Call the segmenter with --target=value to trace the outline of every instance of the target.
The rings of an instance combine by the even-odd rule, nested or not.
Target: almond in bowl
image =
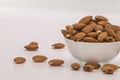
[[[69,30],[67,26],[66,29],[62,30],[61,31],[64,37],[65,41],[66,44],[72,55],[79,60],[87,62],[105,62],[111,60],[117,56],[120,50],[120,26],[116,25],[113,24],[109,22],[109,19],[103,16],[99,15],[98,15],[93,18],[93,16],[86,16],[82,18],[78,22],[73,24],[74,25],[69,25]],[[85,25],[83,26],[81,28],[81,25]]]

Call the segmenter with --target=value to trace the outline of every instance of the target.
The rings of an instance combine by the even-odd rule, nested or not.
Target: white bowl
[[[65,42],[69,50],[74,57],[81,61],[90,62],[88,61],[97,62],[106,62],[111,60],[117,56],[120,50],[120,41],[116,42],[97,43],[85,42],[76,42],[72,40],[66,39],[65,37]]]

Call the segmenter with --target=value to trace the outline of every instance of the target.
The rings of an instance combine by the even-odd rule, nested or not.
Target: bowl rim
[[[120,43],[120,41],[110,42],[84,42],[80,41],[80,42],[69,39],[68,39],[64,37],[64,39],[71,41],[75,43],[83,43],[96,44],[109,44],[116,43]]]

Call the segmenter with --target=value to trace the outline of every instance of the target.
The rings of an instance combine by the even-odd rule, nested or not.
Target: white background
[[[59,31],[65,27],[65,25],[72,24],[76,22],[82,17],[88,15],[102,15],[107,16],[110,20],[111,23],[120,25],[120,9],[119,5],[120,1],[118,0],[65,0],[3,0],[1,1],[0,2],[0,54],[0,80],[33,80],[37,79],[48,80],[81,80],[79,79],[86,80],[119,80],[120,78],[120,70],[119,70],[112,75],[108,75],[104,74],[101,70],[96,70],[92,72],[84,72],[82,68],[82,66],[83,66],[81,62],[81,69],[78,71],[73,71],[70,66],[72,62],[79,62],[73,57],[72,57],[66,46],[64,49],[56,50],[52,49],[51,46],[54,43],[58,42],[62,42],[64,43],[63,37]],[[47,64],[48,60],[49,60],[54,58],[59,58],[65,60],[65,64],[63,66],[59,67],[52,67]],[[37,41],[39,44],[39,50],[37,51],[26,51],[23,46],[27,44],[31,41]],[[32,56],[36,55],[39,54],[44,55],[48,57],[47,61],[42,63],[35,63],[31,60]],[[13,58],[17,56],[22,56],[26,58],[27,59],[26,63],[22,64],[16,64],[13,62]],[[116,58],[109,62],[115,64],[120,65],[120,56],[119,54]]]

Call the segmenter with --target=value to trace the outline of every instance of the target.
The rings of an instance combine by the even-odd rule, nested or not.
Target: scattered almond
[[[102,66],[98,63],[94,62],[88,62],[84,65],[90,65],[94,66],[95,69],[97,69],[101,67]]]
[[[26,60],[24,57],[15,57],[14,60],[15,63],[18,64],[24,63]]]
[[[60,49],[65,47],[66,46],[62,43],[56,43],[51,46],[55,49]]]
[[[107,74],[113,74],[114,72],[115,71],[120,68],[120,67],[114,64],[104,64],[102,68],[103,72]]]
[[[30,51],[36,51],[39,47],[36,45],[25,45],[27,46],[23,47]]]
[[[29,45],[37,45],[39,44],[35,41],[31,42],[30,41]]]
[[[38,48],[38,43],[34,41],[32,43],[31,41],[28,45],[24,46],[24,48],[30,51],[36,51],[39,47]]]
[[[71,64],[72,69],[75,70],[79,70],[80,68],[80,64],[78,63],[75,63]]]
[[[84,71],[90,72],[94,70],[94,66],[92,65],[86,65],[83,67]]]
[[[64,61],[60,59],[53,59],[48,62],[48,63],[53,66],[60,66],[65,63],[64,62]]]
[[[43,61],[47,60],[47,57],[42,55],[35,55],[37,56],[33,56],[32,58],[34,62],[45,62]]]

